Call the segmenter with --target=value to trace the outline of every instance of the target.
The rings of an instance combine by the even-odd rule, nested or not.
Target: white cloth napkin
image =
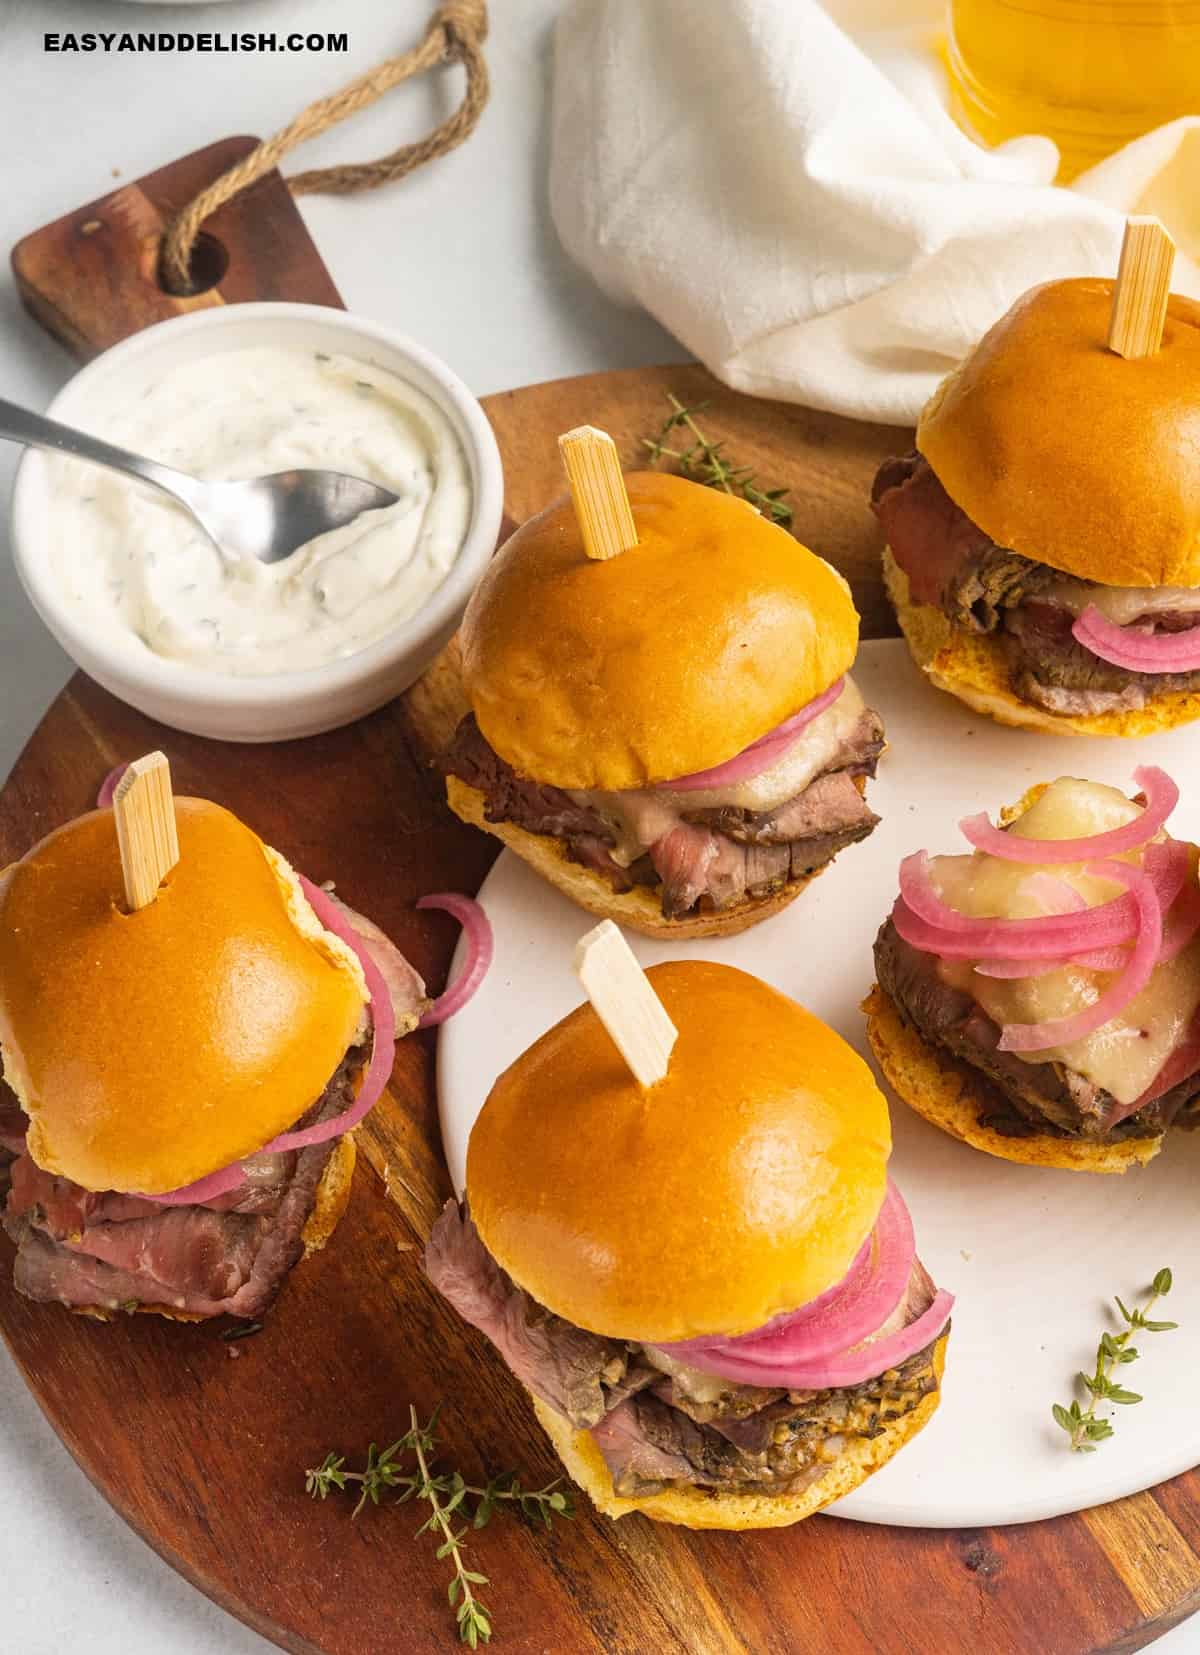
[[[1048,278],[1115,272],[1125,212],[1156,212],[1180,242],[1174,290],[1200,295],[1200,117],[1177,121],[1137,141],[1066,188],[1052,186],[1058,152],[1048,139],[1031,135],[987,152],[960,132],[945,108],[945,74],[933,50],[938,26],[926,0],[884,5],[866,0],[836,0],[840,24],[813,0],[574,0],[557,25],[551,179],[553,215],[565,246],[612,297],[645,307],[723,380],[744,391],[881,421],[912,422],[939,380],[1024,289]],[[903,12],[906,27],[875,28],[881,14],[891,23]]]

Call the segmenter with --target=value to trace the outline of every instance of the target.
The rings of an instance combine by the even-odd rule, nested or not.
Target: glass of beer
[[[1065,182],[1141,134],[1182,115],[1200,114],[1200,0],[950,0],[948,55],[954,113],[961,126],[988,146],[1028,132],[1052,137],[1061,151],[1060,182]]]

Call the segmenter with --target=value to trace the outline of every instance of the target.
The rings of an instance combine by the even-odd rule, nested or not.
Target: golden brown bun
[[[927,1041],[903,1019],[894,1003],[877,984],[863,1004],[871,1047],[889,1084],[906,1104],[934,1125],[975,1148],[1007,1161],[1101,1174],[1125,1173],[1131,1166],[1147,1164],[1161,1149],[1161,1138],[1129,1139],[1112,1143],[1095,1143],[1048,1134],[1017,1138],[1007,1137],[980,1123],[979,1106],[987,1100],[986,1077]]]
[[[353,1130],[337,1139],[317,1189],[313,1208],[302,1231],[305,1258],[310,1257],[324,1248],[343,1217],[349,1200],[357,1156]]]
[[[1154,695],[1143,708],[1090,715],[1055,714],[1025,702],[1013,692],[1002,646],[994,635],[978,634],[953,624],[939,608],[912,603],[908,578],[887,548],[883,555],[885,582],[901,628],[915,661],[933,685],[1001,724],[1059,734],[1136,738],[1185,724],[1200,717],[1200,692],[1174,691]]]
[[[361,968],[351,949],[320,926],[285,863],[231,813],[207,801],[179,798],[176,807],[181,857],[154,901],[137,913],[126,913],[112,811],[91,812],[50,834],[12,869],[0,894],[0,1035],[7,1077],[30,1116],[28,1148],[38,1165],[93,1190],[159,1193],[188,1183],[254,1151],[295,1122],[320,1095],[362,1025],[366,994]]]
[[[355,1134],[351,1132],[338,1139],[317,1187],[313,1209],[302,1232],[304,1251],[302,1262],[324,1248],[344,1214],[349,1199],[356,1160]],[[179,1322],[200,1322],[211,1318],[158,1306],[138,1305],[137,1312]],[[93,1307],[70,1307],[73,1313],[100,1321],[112,1321],[124,1313]]]
[[[583,1489],[600,1512],[614,1519],[636,1511],[651,1519],[697,1529],[745,1530],[787,1526],[810,1516],[855,1489],[884,1464],[927,1424],[940,1403],[940,1388],[927,1395],[912,1411],[889,1424],[875,1439],[853,1439],[822,1478],[796,1494],[719,1494],[687,1486],[640,1498],[626,1498],[615,1495],[609,1470],[589,1431],[577,1431],[561,1414],[533,1398],[534,1412],[574,1482]],[[935,1347],[934,1366],[940,1385],[948,1335],[943,1335]]]
[[[677,939],[736,934],[784,909],[824,868],[786,883],[764,898],[745,897],[716,912],[698,912],[670,920],[663,915],[659,887],[640,886],[618,894],[602,876],[569,858],[563,842],[549,835],[532,833],[512,823],[493,823],[485,820],[485,795],[452,775],[446,781],[448,804],[460,819],[496,837],[570,899],[599,918],[610,918],[620,925],[648,936]],[[855,778],[861,792],[865,786],[862,778]]]
[[[1113,282],[1087,278],[1048,283],[1025,293],[940,387],[922,413],[916,442],[952,500],[997,544],[1081,578],[1115,586],[1200,585],[1200,302],[1172,295],[1159,352],[1129,361],[1106,349]]]
[[[741,1334],[815,1297],[843,1276],[875,1221],[883,1198],[891,1136],[886,1104],[866,1064],[836,1033],[790,999],[746,973],[713,962],[678,961],[652,967],[647,975],[679,1032],[666,1078],[645,1092],[638,1086],[590,1004],[585,1003],[541,1037],[497,1079],[469,1139],[466,1183],[473,1218],[492,1257],[537,1301],[577,1325],[616,1338],[655,1344],[710,1334]]]
[[[462,658],[460,638],[456,632],[444,649],[402,698],[410,736],[421,760],[433,767],[450,749],[461,721],[471,710],[462,677]]]
[[[460,631],[465,685],[484,737],[518,773],[566,789],[628,790],[712,767],[732,757],[828,688],[854,662],[859,622],[845,581],[830,566],[738,499],[670,474],[634,473],[625,477],[640,543],[610,560],[588,559],[570,499],[560,499],[517,531],[492,562],[469,602]]]

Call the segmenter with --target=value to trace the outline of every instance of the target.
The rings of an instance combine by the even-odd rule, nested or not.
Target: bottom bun
[[[533,1409],[568,1473],[600,1512],[614,1519],[636,1512],[654,1520],[696,1529],[748,1530],[788,1526],[808,1517],[857,1488],[924,1427],[938,1407],[948,1334],[938,1340],[932,1361],[940,1387],[922,1399],[914,1410],[889,1424],[876,1438],[859,1438],[841,1452],[822,1477],[797,1493],[780,1495],[721,1493],[693,1487],[674,1488],[642,1498],[625,1498],[615,1494],[609,1470],[589,1430],[576,1430],[563,1416],[535,1398]]]
[[[349,1200],[357,1156],[353,1130],[337,1138],[317,1188],[313,1208],[302,1231],[305,1260],[320,1251],[332,1235],[344,1214]]]
[[[453,775],[446,780],[447,799],[452,810],[464,821],[494,836],[575,903],[599,918],[609,918],[622,926],[652,937],[677,939],[736,934],[787,907],[824,868],[786,883],[765,898],[746,897],[720,910],[671,919],[664,917],[657,889],[640,885],[627,892],[615,892],[604,877],[570,859],[563,842],[549,835],[532,833],[509,822],[494,823],[485,819],[485,795]],[[861,793],[864,789],[864,778],[855,778]]]
[[[350,1131],[337,1140],[317,1187],[313,1208],[301,1233],[304,1249],[302,1262],[323,1248],[340,1221],[348,1204],[356,1161],[354,1133]],[[214,1318],[159,1306],[139,1305],[136,1313],[157,1316],[177,1322],[201,1322]],[[72,1313],[108,1323],[124,1313],[96,1307],[71,1306]]]
[[[939,608],[911,602],[908,578],[887,548],[883,555],[885,583],[901,628],[915,661],[933,685],[1001,724],[1059,734],[1077,734],[1102,737],[1140,737],[1200,719],[1200,692],[1174,691],[1159,693],[1143,708],[1090,715],[1055,714],[1020,699],[1011,689],[1011,677],[1002,644],[995,635],[974,633],[953,624]]]
[[[980,1122],[979,1111],[988,1107],[991,1082],[971,1066],[927,1042],[903,1017],[890,997],[876,984],[861,1007],[867,1016],[867,1037],[882,1071],[895,1092],[910,1108],[946,1133],[983,1152],[1012,1162],[1100,1174],[1119,1174],[1151,1160],[1161,1149],[1161,1137],[1098,1142],[1046,1133],[1022,1137],[1009,1137]]]

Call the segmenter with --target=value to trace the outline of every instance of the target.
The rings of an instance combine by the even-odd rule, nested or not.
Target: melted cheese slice
[[[1127,588],[1102,586],[1093,583],[1064,580],[1053,585],[1040,595],[1041,600],[1066,609],[1077,617],[1091,604],[1116,625],[1127,625],[1142,617],[1167,612],[1200,614],[1200,587]]]
[[[759,774],[719,788],[677,792],[662,788],[609,792],[571,791],[574,802],[597,809],[612,825],[618,837],[612,858],[625,867],[639,858],[651,844],[678,825],[682,812],[730,805],[756,812],[771,811],[801,793],[829,764],[844,741],[850,737],[864,710],[864,700],[848,674],[841,694],[829,708],[804,728],[775,764]]]
[[[1131,1103],[1144,1093],[1187,1031],[1200,1000],[1200,937],[1171,962],[1157,967],[1147,987],[1116,1017],[1092,1035],[1064,1046],[1014,1054],[1029,1062],[1058,1061],[1111,1093],[1122,1104]],[[970,961],[944,961],[940,969],[945,980],[972,996],[997,1024],[1041,1022],[1070,1016],[1095,1002],[1114,975],[1065,966],[1034,978],[1004,980],[978,975]],[[977,851],[971,855],[939,857],[930,862],[935,887],[944,900],[964,914],[1032,919],[1048,910],[1023,887],[1038,865],[1006,862]],[[1049,840],[1089,836],[1119,828],[1139,815],[1142,809],[1112,787],[1071,778],[1056,780],[1009,829],[1017,836]],[[1085,876],[1078,865],[1060,864],[1043,869],[1077,888],[1090,907],[1120,894],[1115,884]],[[1121,860],[1140,864],[1141,851],[1126,854]],[[1196,877],[1196,857],[1192,856],[1192,878]]]

